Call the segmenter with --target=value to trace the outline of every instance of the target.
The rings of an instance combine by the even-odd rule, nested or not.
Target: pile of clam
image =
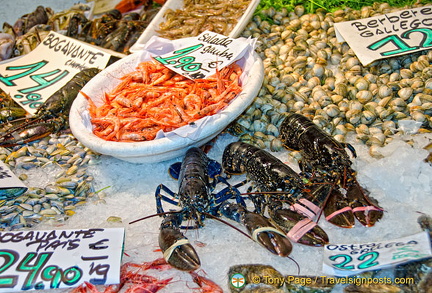
[[[231,132],[239,136],[241,140],[276,151],[281,149],[281,143],[278,139],[278,128],[284,117],[291,112],[300,113],[310,118],[339,141],[344,142],[348,134],[355,134],[356,139],[365,143],[373,148],[387,144],[394,136],[402,132],[398,121],[405,120],[412,120],[422,127],[418,131],[429,131],[432,125],[431,115],[432,111],[432,51],[422,51],[415,53],[376,61],[364,67],[346,42],[339,43],[335,35],[334,23],[364,18],[396,11],[406,8],[392,8],[386,3],[363,7],[360,11],[347,8],[330,13],[318,10],[315,14],[305,14],[303,6],[298,6],[291,12],[285,9],[278,11],[273,9],[263,10],[261,16],[254,16],[241,36],[258,38],[257,52],[263,60],[265,71],[263,86],[253,103],[230,128]]]
[[[89,201],[103,201],[103,193],[94,192],[92,176],[87,174],[87,167],[95,161],[98,155],[85,147],[71,135],[63,134],[59,136],[53,135],[31,144],[18,146],[14,148],[0,148],[0,158],[7,166],[15,174],[29,187],[27,192],[18,197],[12,197],[0,200],[0,230],[13,230],[25,227],[30,227],[42,221],[49,220],[61,222],[74,214],[77,207]]]

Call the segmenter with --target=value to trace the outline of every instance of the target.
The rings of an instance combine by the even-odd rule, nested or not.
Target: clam
[[[373,96],[371,92],[372,91],[366,90],[361,90],[356,94],[356,98],[360,103],[365,104],[372,100]]]
[[[399,97],[406,101],[407,100],[411,97],[413,93],[413,89],[410,87],[403,87],[405,88],[401,88],[398,92],[399,93],[397,93]]]
[[[362,140],[371,145],[388,143],[390,136],[398,131],[395,125],[398,119],[411,119],[429,123],[432,112],[432,52],[418,52],[408,55],[394,57],[376,61],[367,66],[363,66],[347,43],[339,43],[336,38],[333,22],[358,19],[362,16],[388,13],[394,10],[387,4],[375,4],[370,8],[364,8],[360,11],[350,10],[340,10],[330,13],[303,14],[304,9],[297,6],[297,13],[291,12],[267,11],[266,17],[273,19],[274,25],[270,26],[262,19],[258,17],[253,18],[254,25],[248,25],[247,30],[251,30],[251,35],[259,33],[259,41],[256,50],[260,56],[264,56],[265,77],[264,84],[251,108],[259,109],[259,111],[246,111],[248,117],[246,121],[260,120],[259,124],[266,124],[269,130],[264,131],[267,137],[260,138],[269,148],[273,139],[273,125],[277,127],[279,119],[272,118],[275,113],[286,114],[292,112],[303,113],[323,128],[330,131],[340,139],[360,125],[381,130],[380,134],[362,134]]]

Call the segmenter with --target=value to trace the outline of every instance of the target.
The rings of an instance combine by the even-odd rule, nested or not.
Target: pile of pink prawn
[[[173,281],[173,278],[159,279],[146,273],[149,270],[168,270],[174,268],[166,262],[164,258],[158,258],[156,260],[139,264],[129,262],[122,265],[120,272],[120,283],[106,286],[96,286],[88,282],[85,282],[77,287],[70,291],[70,293],[116,293],[121,291],[123,293],[154,293],[159,291],[164,288]],[[207,293],[223,293],[222,289],[215,283],[209,279],[193,271],[189,272],[194,282],[199,287],[193,288],[196,292]]]
[[[122,82],[110,92],[104,94],[104,104],[98,107],[94,104],[89,96],[82,92],[89,102],[89,110],[94,135],[108,141],[120,141],[124,142],[153,140],[159,131],[169,132],[177,128],[191,123],[205,116],[213,115],[227,106],[242,90],[239,79],[242,72],[241,66],[234,63],[222,69],[209,78],[192,80],[176,73],[155,60],[141,62],[135,70],[121,77]]]

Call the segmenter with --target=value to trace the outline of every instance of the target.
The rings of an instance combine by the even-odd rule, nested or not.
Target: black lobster
[[[355,149],[351,145],[339,143],[305,116],[298,114],[291,114],[285,118],[280,127],[280,139],[286,148],[301,151],[302,159],[299,163],[304,175],[312,182],[316,184],[326,184],[332,186],[326,205],[339,207],[331,214],[326,215],[326,218],[334,220],[331,222],[337,225],[346,227],[346,222],[340,222],[334,216],[341,213],[347,214],[347,220],[351,212],[358,220],[362,224],[369,227],[374,225],[383,215],[383,210],[378,204],[376,200],[368,196],[367,191],[360,186],[356,178],[356,173],[351,167],[352,163],[348,154],[345,150],[345,147],[349,149],[354,157],[356,157]],[[348,227],[354,226],[354,217],[352,221]]]
[[[249,193],[254,203],[257,212],[263,214],[266,206],[271,219],[275,222],[286,232],[288,237],[292,240],[299,243],[312,246],[321,246],[329,242],[328,237],[324,230],[318,226],[314,220],[318,217],[321,210],[322,198],[325,193],[325,185],[306,186],[300,176],[291,168],[269,153],[252,145],[242,142],[235,142],[230,144],[225,148],[222,159],[224,171],[229,174],[239,174],[246,173],[249,180],[253,181],[258,194]]]
[[[224,215],[245,225],[252,238],[273,253],[284,257],[290,254],[292,246],[288,238],[262,215],[247,210],[245,203],[238,190],[227,182],[224,177],[220,176],[222,170],[220,164],[210,158],[199,148],[193,147],[188,150],[182,163],[175,164],[170,167],[170,173],[174,178],[178,179],[179,185],[178,193],[175,193],[163,184],[159,185],[155,193],[157,210],[157,215],[165,216],[160,226],[159,245],[167,262],[179,270],[190,271],[196,270],[200,265],[200,260],[194,248],[180,230],[185,229],[196,229],[204,226],[204,220],[208,217],[217,219]],[[164,212],[162,201],[181,206],[180,210]],[[215,194],[211,193],[216,185],[222,182],[228,186]],[[182,221],[194,221],[194,226],[182,226]],[[162,190],[168,195],[162,195]]]

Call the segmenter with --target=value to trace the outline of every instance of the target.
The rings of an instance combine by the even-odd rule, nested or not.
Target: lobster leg
[[[247,211],[242,205],[233,203],[226,202],[221,206],[220,211],[224,216],[228,218],[244,225],[253,239],[274,254],[284,257],[288,256],[292,250],[292,245],[287,237],[273,225],[268,220],[268,219],[261,215],[256,213]]]
[[[179,227],[182,221],[182,213],[168,214],[163,220],[161,224],[159,238],[159,245],[163,253],[165,260],[174,267],[183,271],[194,271],[200,267],[200,259],[193,246],[189,242],[189,241],[180,231]]]

